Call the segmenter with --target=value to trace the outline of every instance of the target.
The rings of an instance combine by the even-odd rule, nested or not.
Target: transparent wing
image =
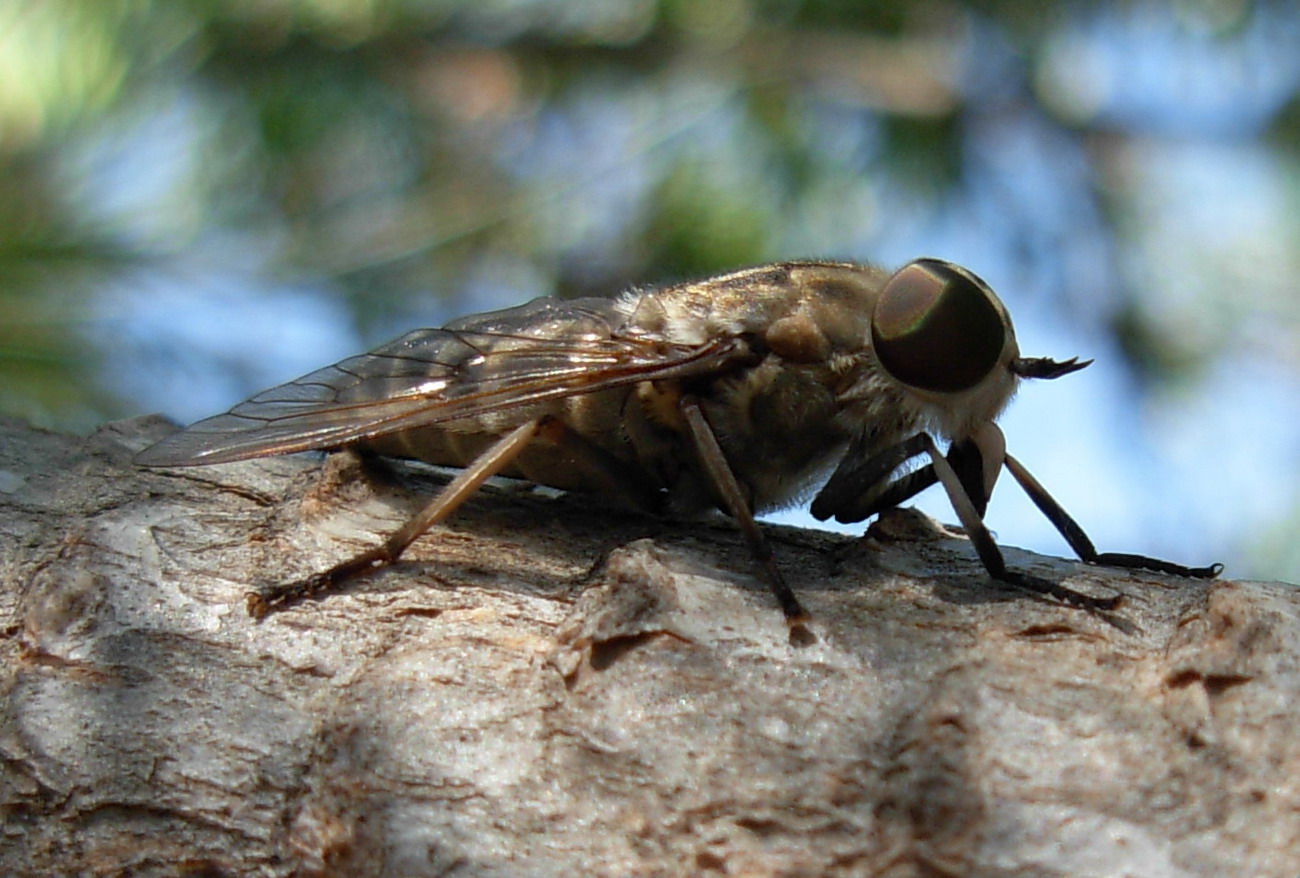
[[[703,374],[718,370],[749,354],[741,339],[727,338],[700,345],[682,345],[620,329],[624,320],[609,301],[539,299],[519,307],[465,318],[440,329],[419,329],[368,353],[356,356],[261,393],[222,414],[198,422],[141,452],[135,459],[139,464],[180,466],[219,463],[276,454],[331,447],[404,430],[458,420],[641,381]]]

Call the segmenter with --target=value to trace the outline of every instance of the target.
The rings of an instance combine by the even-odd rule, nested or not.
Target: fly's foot
[[[1091,563],[1125,569],[1148,570],[1174,576],[1203,579],[1214,579],[1224,570],[1224,565],[1217,563],[1203,567],[1193,568],[1166,561],[1145,556],[1125,553],[1101,553],[1090,559]]]
[[[245,598],[246,610],[251,617],[260,620],[273,611],[303,600],[319,596],[335,590],[346,581],[391,563],[393,559],[386,547],[380,546],[341,563],[327,570],[293,582],[266,586],[248,593]]]
[[[1104,598],[1086,594],[1044,578],[1021,572],[1008,570],[998,578],[1007,583],[1036,593],[1049,596],[1065,604],[1089,611],[1110,612],[1119,608],[1125,597],[1121,594]]]

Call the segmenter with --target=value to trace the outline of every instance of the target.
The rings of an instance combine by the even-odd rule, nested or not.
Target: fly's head
[[[872,349],[882,369],[917,401],[934,430],[950,440],[969,438],[994,421],[1012,397],[1020,378],[1055,378],[1084,367],[1087,363],[1020,357],[1012,323],[1004,305],[985,282],[965,268],[937,259],[918,259],[902,267],[883,284],[873,310],[871,322]]]

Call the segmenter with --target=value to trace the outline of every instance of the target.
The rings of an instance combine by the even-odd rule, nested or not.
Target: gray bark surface
[[[488,876],[657,875],[1300,876],[1300,589],[1280,583],[1187,580],[1097,568],[1008,549],[1008,562],[1104,595],[1115,588],[1130,597],[1112,620],[997,587],[984,576],[966,540],[907,510],[884,517],[865,540],[770,526],[778,560],[813,616],[811,644],[792,636],[730,523],[667,523],[603,508],[588,498],[496,489],[478,494],[453,520],[417,541],[402,562],[332,596],[253,620],[243,606],[252,585],[300,578],[376,542],[437,489],[433,475],[371,472],[349,455],[284,457],[221,466],[151,471],[133,468],[130,455],[173,427],[149,418],[112,424],[85,440],[0,421],[0,605],[3,657],[0,871],[7,875],[280,875]]]

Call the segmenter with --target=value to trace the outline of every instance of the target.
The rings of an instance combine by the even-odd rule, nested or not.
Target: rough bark
[[[405,561],[336,595],[253,621],[243,607],[250,586],[319,570],[393,529],[437,484],[428,474],[364,472],[352,457],[289,457],[207,468],[141,471],[130,455],[171,428],[158,418],[112,424],[86,440],[0,423],[0,592],[4,650],[0,862],[6,875],[764,875],[1289,876],[1300,874],[1300,595],[1287,584],[1193,581],[1100,569],[1010,550],[1009,561],[1086,588],[1131,596],[1114,620],[999,588],[983,575],[966,541],[911,512],[889,515],[865,540],[770,527],[780,562],[813,615],[813,642],[794,641],[729,523],[676,525],[603,509],[588,499],[496,490],[479,494],[451,523],[418,541]]]

